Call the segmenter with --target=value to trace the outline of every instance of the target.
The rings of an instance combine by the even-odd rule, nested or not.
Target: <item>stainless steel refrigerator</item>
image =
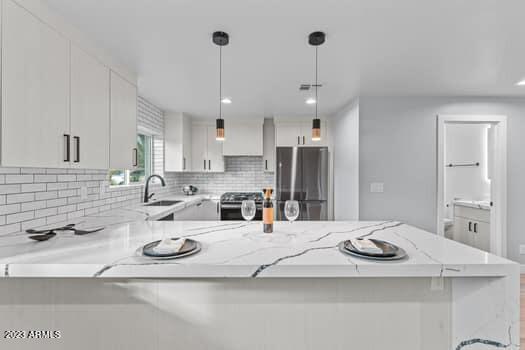
[[[276,220],[286,220],[284,213],[284,205],[287,200],[298,200],[300,207],[300,213],[298,220],[328,220],[328,163],[328,147],[277,147],[276,152],[276,191],[275,195],[276,203]]]

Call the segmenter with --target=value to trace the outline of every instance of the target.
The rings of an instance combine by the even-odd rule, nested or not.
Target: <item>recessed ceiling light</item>
[[[225,97],[220,101],[224,104],[231,104],[232,102],[232,101],[230,98],[226,97]]]
[[[306,104],[315,104],[316,102],[315,98],[309,98],[306,100]]]
[[[523,79],[519,81],[514,85],[519,86],[525,86],[525,79]]]

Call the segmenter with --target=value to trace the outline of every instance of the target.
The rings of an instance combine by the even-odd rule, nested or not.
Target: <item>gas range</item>
[[[258,204],[263,202],[263,196],[261,192],[227,192],[222,194],[220,198],[221,204],[238,204],[240,208],[240,206],[244,200],[254,200]]]
[[[244,200],[254,200],[256,204],[256,214],[254,220],[262,220],[262,214],[263,196],[262,192],[228,192],[221,195],[220,202],[220,208],[221,220],[243,220],[241,212],[241,205]]]

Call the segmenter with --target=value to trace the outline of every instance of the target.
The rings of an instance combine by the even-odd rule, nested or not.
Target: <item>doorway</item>
[[[507,117],[499,115],[437,115],[437,233],[500,256],[506,257],[506,246],[507,160]]]

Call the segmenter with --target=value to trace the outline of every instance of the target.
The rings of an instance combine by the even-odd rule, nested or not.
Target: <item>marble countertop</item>
[[[143,217],[136,219],[149,220],[157,220],[165,216],[197,204],[205,200],[219,200],[221,195],[209,194],[206,193],[202,194],[197,194],[189,196],[181,194],[173,194],[164,196],[157,200],[175,200],[181,202],[171,206],[148,206],[147,204],[151,204],[155,202],[155,199],[146,204],[141,203],[131,207],[123,209],[121,210],[138,212],[139,217],[142,213]]]
[[[453,201],[454,205],[472,208],[478,209],[489,210],[491,209],[490,205],[490,201],[484,200],[483,201],[473,200],[457,199]]]
[[[85,228],[106,227],[103,231],[82,236],[76,236],[70,233],[61,233],[47,242],[37,242],[29,240],[24,232],[0,237],[0,277],[143,278],[236,278],[289,277],[428,277],[505,276],[516,264],[507,260],[458,243],[399,222],[276,222],[274,234],[263,234],[261,222],[180,221],[176,222],[146,220],[154,216],[163,214],[136,206],[82,218],[77,226]],[[405,249],[409,258],[400,261],[380,262],[361,259],[341,253],[337,247],[338,242],[357,236],[372,237],[389,241]],[[202,243],[202,249],[198,254],[175,260],[154,260],[140,255],[139,250],[144,244],[163,238],[181,236],[190,237]]]

